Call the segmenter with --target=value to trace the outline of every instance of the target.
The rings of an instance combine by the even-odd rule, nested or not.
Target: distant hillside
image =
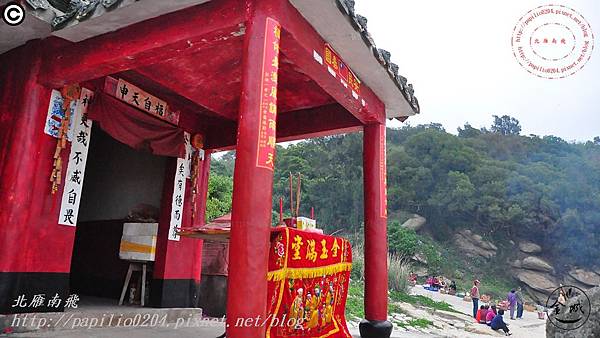
[[[468,229],[493,243],[501,244],[530,241],[544,248],[543,257],[551,262],[557,273],[569,270],[574,266],[590,267],[600,261],[600,137],[584,143],[570,143],[554,136],[519,135],[521,128],[518,121],[507,116],[497,117],[489,129],[476,129],[468,125],[458,129],[458,135],[449,134],[438,124],[388,129],[387,134],[388,180],[388,201],[390,220],[404,221],[403,215],[416,213],[427,218],[427,233],[437,240],[443,242],[452,238],[461,229]],[[277,215],[279,197],[284,197],[285,211],[289,213],[289,172],[302,174],[302,214],[308,215],[310,207],[315,207],[318,224],[329,231],[344,229],[348,231],[359,230],[363,221],[362,153],[362,133],[314,139],[283,147],[278,147],[274,184],[273,211]],[[233,156],[229,155],[214,163],[214,174],[232,176]]]

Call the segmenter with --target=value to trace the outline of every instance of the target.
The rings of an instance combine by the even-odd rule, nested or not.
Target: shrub
[[[359,242],[355,242],[352,248],[352,264],[351,279],[358,281],[362,281],[364,278],[364,249],[363,244]]]
[[[414,230],[410,229],[403,228],[398,221],[389,222],[388,233],[389,251],[398,255],[406,257],[412,257],[416,252],[419,245],[419,237]]]
[[[410,264],[409,260],[401,256],[396,255],[392,254],[388,254],[388,289],[392,291],[407,292],[409,291],[410,287],[408,280],[408,277],[412,269],[412,265]]]

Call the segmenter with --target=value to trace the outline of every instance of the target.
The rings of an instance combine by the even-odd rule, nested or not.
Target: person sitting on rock
[[[455,294],[457,290],[456,282],[453,279],[450,284],[449,288],[451,292],[455,292],[452,294]]]
[[[491,323],[493,319],[496,315],[496,307],[495,305],[491,305],[491,308],[487,311],[485,320],[487,325],[491,325]]]
[[[486,324],[486,320],[487,314],[489,311],[489,305],[485,304],[487,305],[483,305],[483,309],[481,311],[481,315],[479,320],[477,321],[481,324]]]
[[[483,306],[482,304],[477,312],[477,313],[475,318],[477,323],[479,323],[481,321],[483,313],[484,308],[484,304]],[[485,316],[483,316],[483,317],[485,321]]]
[[[498,309],[498,313],[493,319],[490,326],[493,330],[503,330],[506,336],[511,335],[508,328],[506,323],[503,321],[503,317],[504,311],[500,309],[499,311]]]

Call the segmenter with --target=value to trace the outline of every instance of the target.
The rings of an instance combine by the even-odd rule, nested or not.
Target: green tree
[[[494,115],[493,114],[494,122],[491,128],[492,132],[501,134],[502,135],[519,135],[521,131],[521,127],[519,121],[516,119],[507,115],[500,116]]]
[[[209,177],[209,183],[206,210],[207,220],[211,221],[216,218],[228,213],[231,211],[232,197],[233,185],[233,181],[231,177],[217,174],[211,174]]]

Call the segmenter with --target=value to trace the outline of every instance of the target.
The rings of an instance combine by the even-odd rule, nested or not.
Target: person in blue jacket
[[[509,330],[506,323],[503,321],[503,317],[504,311],[500,309],[497,314],[493,319],[490,325],[490,326],[493,330],[497,330],[502,329],[507,337],[512,334],[508,332],[510,331]]]

